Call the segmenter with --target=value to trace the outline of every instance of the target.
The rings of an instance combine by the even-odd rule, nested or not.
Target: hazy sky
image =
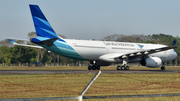
[[[64,35],[68,38],[83,39],[95,39],[99,40],[104,38],[105,36],[115,34],[124,34],[128,35],[133,34],[155,34],[162,33],[180,37],[180,0],[0,0],[0,41],[7,37],[21,38],[26,39],[28,38],[27,34],[32,31],[35,31],[30,11],[29,4],[35,4],[39,5],[39,6],[54,29],[56,33]]]

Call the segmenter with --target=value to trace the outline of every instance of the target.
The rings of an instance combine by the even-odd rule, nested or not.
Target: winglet
[[[176,38],[173,42],[172,46],[177,46],[176,42]]]
[[[10,43],[17,44],[17,43],[12,40],[12,39],[8,39],[12,42]]]

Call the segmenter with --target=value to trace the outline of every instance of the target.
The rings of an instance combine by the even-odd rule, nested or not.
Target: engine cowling
[[[162,64],[162,60],[160,58],[156,57],[148,57],[150,58],[142,59],[140,62],[142,66],[146,66],[152,68],[156,68],[161,66]]]

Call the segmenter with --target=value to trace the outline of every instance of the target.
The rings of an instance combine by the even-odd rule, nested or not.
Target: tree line
[[[16,44],[15,46],[7,39],[0,41],[0,64],[4,63],[4,64],[8,65],[13,64],[18,65],[22,65],[29,64],[33,62],[40,62],[44,65],[48,65],[52,64],[56,66],[63,65],[75,65],[86,64],[90,63],[87,61],[83,61],[72,59],[67,58],[54,53],[49,51],[45,49],[40,49],[29,47],[17,46]],[[102,41],[108,41],[127,42],[145,43],[162,44],[170,46],[171,46],[173,41],[176,39],[177,45],[178,47],[180,40],[180,39],[177,35],[177,37],[173,37],[173,36],[160,33],[161,34],[154,34],[150,35],[138,34],[129,35],[117,34],[107,36],[102,39]],[[172,61],[168,62],[168,64],[179,65],[180,61],[180,47],[179,47],[174,50],[176,51],[178,55],[176,59]],[[35,32],[31,32],[29,33],[28,34],[28,38],[31,38],[36,37],[36,33]],[[24,44],[25,42],[26,41],[18,40],[14,40],[18,43]],[[34,44],[30,42],[26,42],[26,44]],[[66,37],[62,35],[58,35],[64,38],[66,38]]]

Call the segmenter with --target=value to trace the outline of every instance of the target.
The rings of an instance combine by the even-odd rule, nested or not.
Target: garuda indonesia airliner
[[[74,59],[90,61],[90,65],[88,66],[88,70],[100,70],[100,66],[106,66],[111,64],[109,63],[115,63],[122,64],[121,66],[117,66],[117,70],[129,70],[129,68],[128,63],[139,62],[143,66],[149,67],[152,68],[157,68],[161,66],[161,70],[165,70],[164,63],[173,60],[177,57],[177,53],[173,49],[177,47],[176,44],[176,40],[174,40],[173,45],[169,46],[158,44],[135,43],[125,42],[120,42],[102,41],[82,40],[68,39],[64,39],[57,35],[51,26],[41,10],[38,5],[30,5],[30,8],[37,36],[36,38],[31,38],[30,41],[40,46],[27,45],[19,44],[10,39],[10,40],[13,44],[18,45],[32,47],[39,48],[43,48],[60,55],[63,56]]]

